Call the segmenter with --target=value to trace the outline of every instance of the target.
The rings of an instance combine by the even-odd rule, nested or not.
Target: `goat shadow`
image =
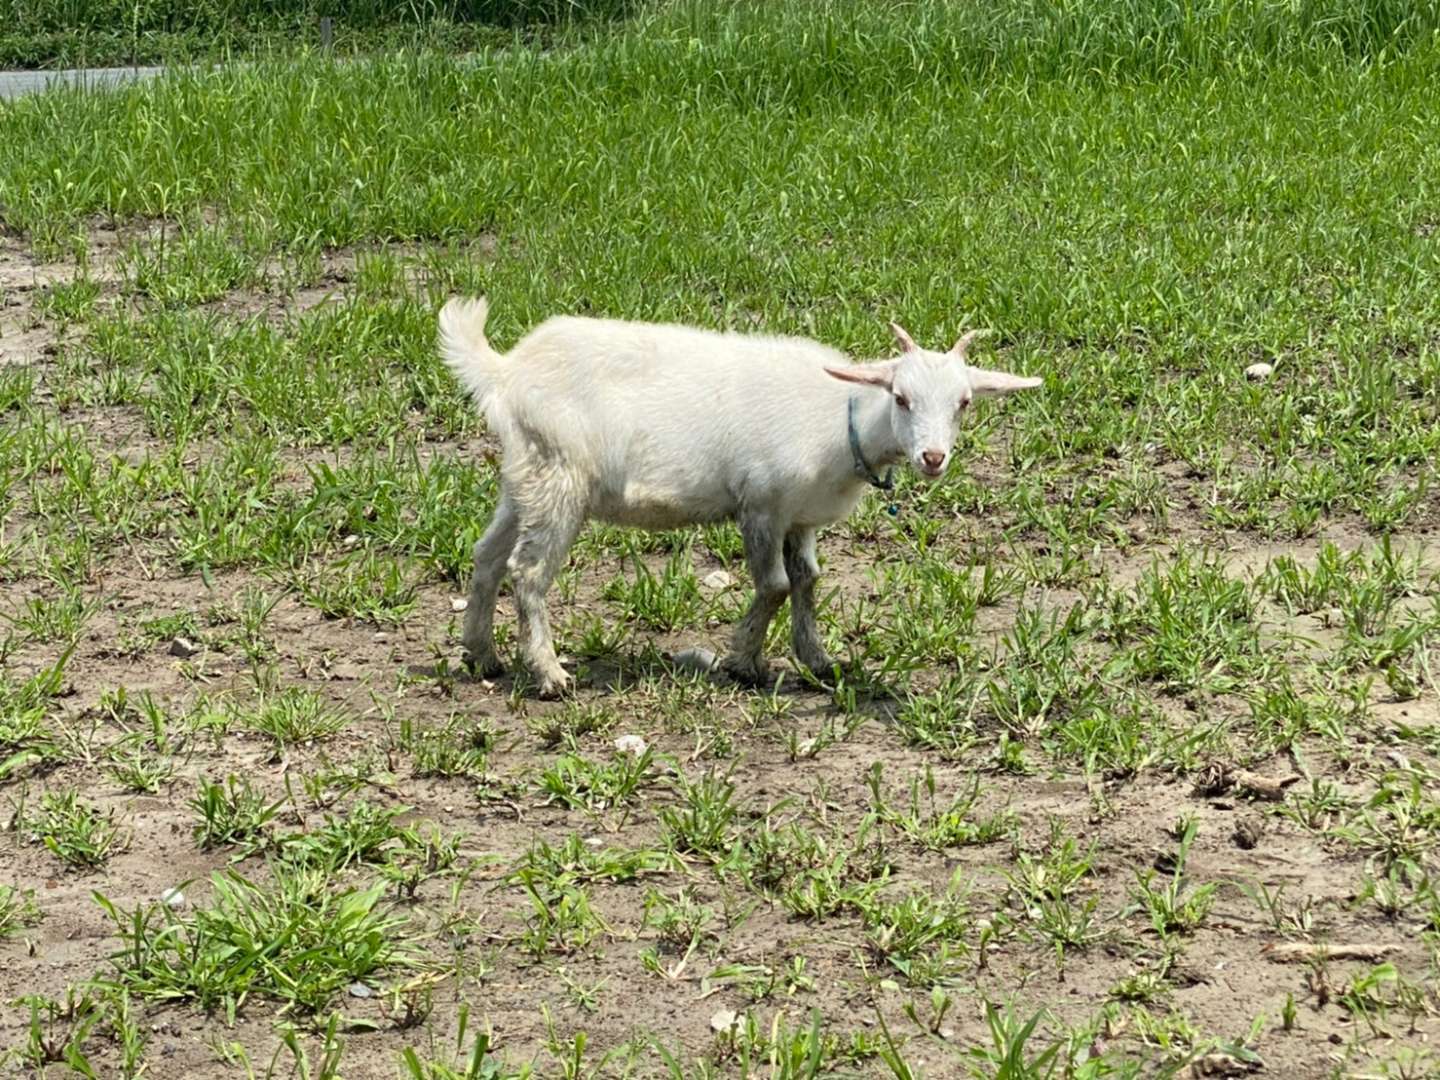
[[[677,663],[671,655],[649,646],[636,654],[609,653],[576,658],[566,665],[577,678],[576,692],[589,695],[621,693],[641,683],[659,681],[694,685],[705,684],[760,695],[773,695],[795,700],[829,696],[837,708],[847,699],[853,708],[890,727],[904,701],[904,691],[894,684],[842,669],[841,678],[821,679],[802,668],[772,661],[765,684],[752,684],[736,680],[715,668],[705,670],[686,663]],[[518,662],[510,664],[502,674],[483,679],[458,661],[452,665],[443,659],[434,663],[410,663],[404,668],[411,677],[437,681],[450,678],[459,683],[488,683],[508,697],[518,693],[527,700],[538,700],[528,674]]]

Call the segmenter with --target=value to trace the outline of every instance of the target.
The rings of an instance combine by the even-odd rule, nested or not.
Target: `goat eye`
[[[908,411],[910,407],[909,400],[903,395],[895,395],[895,401],[898,407],[902,410]]]

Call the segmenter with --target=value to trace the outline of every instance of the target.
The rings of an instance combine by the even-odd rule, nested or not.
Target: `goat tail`
[[[498,395],[504,372],[501,355],[492,348],[485,335],[485,326],[488,314],[488,301],[482,297],[467,299],[453,296],[439,312],[439,345],[441,356],[456,378],[488,416],[499,404]]]

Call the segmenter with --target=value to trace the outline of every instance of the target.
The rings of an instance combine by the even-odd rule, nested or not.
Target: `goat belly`
[[[732,516],[735,504],[723,490],[708,492],[684,491],[673,487],[629,481],[620,492],[603,492],[594,509],[594,516],[612,524],[660,530],[717,522]]]

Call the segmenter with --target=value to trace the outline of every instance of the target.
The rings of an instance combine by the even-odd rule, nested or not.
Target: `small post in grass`
[[[321,45],[323,50],[329,51],[331,47],[333,39],[333,17],[327,15],[320,18],[320,33]]]

